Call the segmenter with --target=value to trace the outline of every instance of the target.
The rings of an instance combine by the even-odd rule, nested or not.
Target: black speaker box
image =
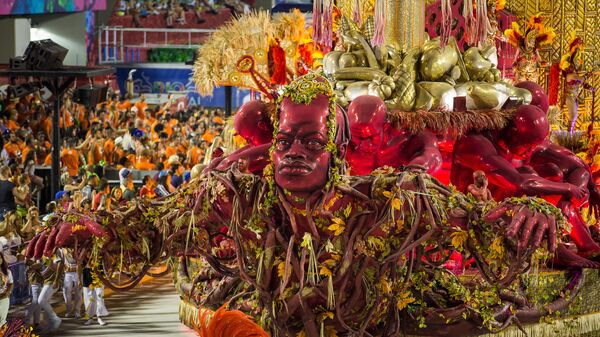
[[[27,65],[25,57],[19,56],[17,57],[13,57],[9,58],[9,61],[10,69],[15,70],[25,70],[27,69]]]
[[[28,68],[36,70],[50,70],[62,68],[64,59],[69,50],[57,44],[51,40],[47,39],[48,40],[31,41],[27,48],[24,55]]]
[[[104,85],[83,85],[85,86],[78,87],[73,94],[73,101],[79,104],[81,104],[89,108],[95,107],[98,104],[103,102],[107,100],[108,87]]]

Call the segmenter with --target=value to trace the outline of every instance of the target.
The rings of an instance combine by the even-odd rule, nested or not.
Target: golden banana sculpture
[[[465,96],[468,110],[501,109],[509,99],[525,104],[531,102],[531,94],[526,90],[520,89],[501,81],[500,72],[490,59],[494,50],[487,48],[482,50],[473,46],[462,54],[452,36],[443,48],[438,38],[432,39],[403,53],[398,51],[395,46],[371,47],[365,34],[369,32],[369,19],[361,29],[344,17],[338,34],[342,43],[339,49],[326,54],[323,61],[323,72],[335,81],[337,94],[340,104],[345,105],[360,95],[370,95],[377,96],[384,100],[390,109],[405,111],[425,110],[430,111],[451,111],[454,107],[454,97]]]

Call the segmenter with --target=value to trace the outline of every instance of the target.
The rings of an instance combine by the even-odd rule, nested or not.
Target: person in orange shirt
[[[109,164],[113,164],[115,162],[114,158],[115,152],[115,144],[112,138],[112,136],[108,136],[105,141],[103,147],[104,145],[104,161]]]
[[[45,115],[47,116],[43,117],[42,125],[42,129],[47,137],[51,137],[52,133],[52,123],[51,116],[49,115]]]
[[[20,159],[22,164],[24,164],[26,163],[27,155],[32,151],[33,147],[32,140],[31,138],[27,138],[26,142],[25,140],[25,145],[22,151],[21,157]]]
[[[96,135],[92,141],[91,141],[89,150],[88,151],[87,159],[87,163],[91,165],[98,164],[103,158],[104,145],[102,139],[102,138],[97,135]]]
[[[177,149],[173,146],[173,143],[170,143],[170,144],[166,146],[165,151],[166,157],[168,158],[172,156],[177,154]]]
[[[200,148],[199,144],[199,140],[195,139],[194,142],[194,146],[193,146],[189,149],[187,154],[186,161],[188,165],[190,168],[197,164],[199,164],[201,160],[202,160],[204,155],[204,151]]]
[[[134,106],[136,107],[137,111],[137,118],[144,120],[146,118],[146,114],[145,112],[147,108],[148,104],[145,102],[145,98],[143,94],[140,94],[139,96],[139,100],[136,102]]]
[[[49,152],[44,160],[44,165],[47,166],[51,166],[52,164],[52,154],[50,151],[50,154]]]
[[[151,161],[151,153],[148,149],[144,149],[141,154],[140,157],[139,155],[135,164],[135,168],[138,170],[152,170],[156,169],[156,167]]]
[[[67,169],[69,176],[76,177],[78,174],[79,167],[81,162],[79,153],[74,147],[73,141],[71,139],[68,143],[68,147],[62,150],[60,158],[62,163]]]
[[[7,122],[6,127],[12,131],[10,132],[15,132],[19,129],[19,125],[17,121],[18,115],[18,113],[16,109],[11,109],[13,110],[10,110],[9,118]]]
[[[215,130],[214,126],[210,126],[207,131],[206,131],[202,137],[202,139],[206,141],[209,144],[211,144],[214,139],[217,135],[217,133]]]
[[[10,158],[16,158],[16,157],[21,155],[21,151],[16,133],[12,132],[11,132],[9,137],[9,141],[4,145],[4,148],[8,154]]]
[[[147,124],[150,128],[153,128],[157,122],[157,120],[152,114],[151,109],[146,108],[145,113],[145,120]]]
[[[62,130],[63,129],[64,130],[69,128],[74,125],[74,123],[72,115],[66,108],[63,108],[61,113],[60,122],[59,124]]]
[[[132,106],[131,102],[127,99],[125,97],[121,97],[119,100],[119,102],[116,106],[117,110],[121,112],[130,110]]]

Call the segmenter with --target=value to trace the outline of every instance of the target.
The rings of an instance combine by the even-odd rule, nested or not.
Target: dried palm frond
[[[273,23],[276,36],[282,40],[286,40],[297,43],[304,39],[308,37],[307,34],[307,30],[305,27],[305,20],[304,15],[299,10],[295,9],[291,12],[287,13],[279,13],[274,19]]]
[[[575,153],[584,152],[587,146],[588,141],[586,136],[583,132],[579,131],[571,132],[564,130],[557,130],[552,132],[551,136],[551,140],[555,143],[568,149]]]
[[[261,11],[243,15],[229,22],[222,28],[213,33],[207,41],[201,47],[198,52],[198,58],[194,65],[194,73],[193,78],[196,84],[196,89],[203,95],[210,95],[215,87],[221,85],[237,85],[254,89],[252,81],[245,79],[245,75],[237,72],[236,67],[237,60],[244,55],[267,55],[269,39],[274,35],[274,28],[268,12]],[[255,58],[258,66],[266,61]]]
[[[505,110],[484,110],[457,112],[433,111],[416,111],[412,112],[398,111],[391,111],[389,117],[395,127],[408,129],[415,134],[427,128],[437,132],[442,132],[449,130],[457,135],[462,135],[469,131],[496,130],[503,129],[514,115],[516,109],[509,109]]]

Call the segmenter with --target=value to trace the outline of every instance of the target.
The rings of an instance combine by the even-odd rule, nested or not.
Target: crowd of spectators
[[[182,24],[186,24],[185,12],[194,12],[197,23],[202,23],[206,21],[203,15],[210,14],[218,14],[217,9],[224,7],[228,8],[235,14],[240,14],[250,12],[250,6],[241,0],[128,0],[118,0],[115,7],[115,14],[119,16],[127,15],[131,15],[136,28],[142,25],[141,19],[154,15],[166,15],[167,27],[173,27],[175,22]]]
[[[244,145],[243,139],[229,131],[224,111],[220,109],[206,109],[200,106],[187,106],[169,96],[164,104],[149,105],[142,94],[135,98],[112,95],[109,100],[92,108],[73,103],[68,94],[63,100],[59,120],[62,148],[60,153],[61,189],[45,207],[46,215],[40,216],[40,192],[45,186],[45,180],[36,175],[36,168],[52,165],[52,106],[37,93],[21,98],[8,100],[0,96],[0,243],[2,260],[9,264],[15,263],[25,244],[39,231],[50,214],[57,209],[76,209],[82,212],[103,209],[109,211],[117,205],[122,205],[135,197],[154,198],[168,195],[189,181],[192,168],[200,168],[212,151],[218,151],[223,143],[223,135],[231,134],[228,141],[238,147]],[[52,329],[61,323],[56,317],[48,321]],[[115,181],[109,180],[108,174],[111,170],[118,173]],[[134,184],[133,177],[136,172],[142,178],[140,183]],[[5,304],[0,302],[0,316],[4,315]],[[40,307],[48,295],[42,292]]]
[[[220,109],[208,109],[198,106],[185,107],[183,102],[178,102],[169,96],[166,103],[151,106],[146,103],[145,97],[141,95],[134,100],[113,95],[108,101],[90,109],[74,103],[68,97],[63,101],[60,117],[62,148],[60,153],[61,181],[62,191],[56,197],[60,203],[66,205],[74,196],[75,192],[80,192],[93,209],[106,206],[109,195],[118,203],[122,199],[130,199],[134,196],[154,197],[171,193],[189,178],[190,171],[195,165],[204,163],[206,153],[222,141],[221,133],[226,126],[224,111]],[[52,165],[52,146],[50,140],[52,135],[51,108],[37,93],[22,98],[5,101],[0,120],[0,212],[0,220],[8,211],[14,211],[22,221],[31,211],[31,207],[38,207],[38,192],[44,187],[44,180],[35,174],[36,167]],[[131,182],[134,170],[149,172],[147,177],[143,177],[143,185],[134,187]],[[118,186],[110,186],[105,173],[109,168],[118,171]],[[243,141],[240,137],[234,137],[239,146]]]

